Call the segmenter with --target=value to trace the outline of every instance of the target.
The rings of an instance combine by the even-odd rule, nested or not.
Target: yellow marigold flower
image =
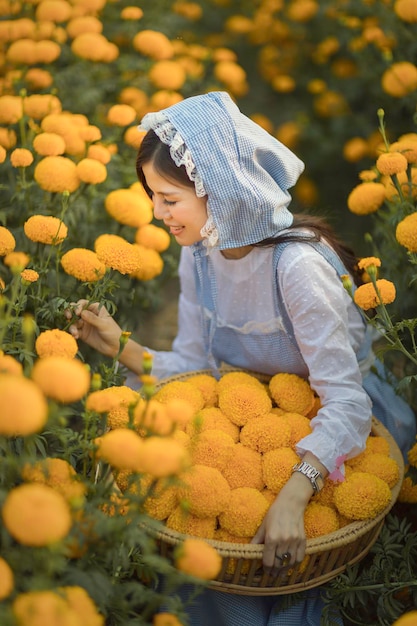
[[[58,588],[58,591],[63,594],[70,608],[77,616],[83,626],[104,626],[104,616],[99,613],[93,601],[88,594],[85,589],[79,586],[67,586]]]
[[[88,158],[96,160],[106,165],[110,162],[111,158],[111,153],[108,148],[104,145],[100,144],[93,144],[88,147],[87,156]]]
[[[24,112],[28,117],[38,120],[43,118],[47,115],[53,113],[60,113],[62,110],[62,106],[61,102],[57,96],[50,94],[35,94],[24,98],[23,104]]]
[[[298,413],[305,415],[311,410],[314,404],[314,394],[308,382],[304,379],[294,374],[282,373],[277,373],[269,380],[269,388],[272,398],[277,405],[285,411]]]
[[[170,235],[166,230],[153,224],[147,223],[138,228],[135,235],[135,241],[136,243],[159,252],[163,252],[168,249],[171,241]]]
[[[101,279],[104,275],[106,271],[106,266],[98,257],[94,251],[83,248],[73,248],[65,253],[61,259],[61,264],[65,272],[79,280],[85,282],[95,282]]]
[[[192,514],[198,517],[216,517],[225,509],[228,504],[230,496],[230,488],[227,481],[218,469],[202,465],[193,465],[189,470],[180,476],[181,479],[178,491],[178,499],[186,502],[188,511]]]
[[[20,375],[1,373],[0,378],[0,434],[7,436],[26,436],[40,431],[46,423],[48,418],[48,405],[40,389],[36,384]]]
[[[0,128],[0,146],[6,149],[10,149],[14,147],[17,142],[17,138],[16,134],[14,130],[9,128]]]
[[[139,397],[139,393],[124,385],[119,386],[114,386],[91,392],[86,399],[86,409],[92,411],[99,413],[104,413],[109,411],[122,405],[127,406],[138,403]]]
[[[142,400],[136,404],[133,413],[133,418],[135,427],[141,436],[145,436],[151,434],[164,436],[172,434],[175,427],[175,423],[167,410],[167,405],[161,403],[153,397],[147,401]]]
[[[217,519],[215,516],[209,517],[198,517],[185,510],[180,504],[169,515],[165,523],[166,527],[186,535],[208,539],[212,539],[214,536],[217,523]]]
[[[175,549],[175,565],[177,569],[189,575],[205,580],[215,579],[221,571],[222,559],[216,549],[205,541],[198,538],[188,538]]]
[[[368,310],[376,307],[382,304],[390,304],[395,300],[396,294],[395,286],[392,282],[385,279],[378,279],[376,282],[376,288],[378,289],[379,295],[377,292],[373,283],[367,283],[359,286],[354,293],[354,300],[357,305],[364,310]]]
[[[155,481],[154,476],[143,475],[137,483],[133,483],[129,490],[134,493],[138,493],[145,497],[143,504],[145,510],[148,515],[154,519],[161,521],[167,519],[176,508],[178,503],[177,500],[177,485],[172,485],[169,479],[162,478]]]
[[[19,96],[7,95],[2,95],[0,98],[0,124],[14,124],[22,118],[23,114],[23,107],[22,100]]]
[[[366,443],[366,450],[372,452],[384,454],[388,457],[390,454],[390,449],[388,440],[385,437],[381,436],[372,435],[367,438]]]
[[[124,142],[128,145],[132,147],[136,150],[139,148],[142,142],[144,134],[143,131],[139,131],[137,125],[129,127],[125,131],[123,137]]]
[[[330,478],[326,478],[324,482],[323,488],[319,493],[314,495],[311,502],[316,502],[327,507],[335,509],[334,498],[334,490],[338,483]]]
[[[236,425],[241,426],[247,423],[250,419],[259,417],[268,414],[272,406],[271,400],[265,389],[252,384],[243,383],[223,389],[219,386],[219,399],[218,401],[219,407],[228,418]]]
[[[0,147],[0,163],[2,163],[4,162],[6,158],[6,154],[7,154],[5,149],[1,144]]]
[[[218,396],[217,391],[218,382],[216,378],[209,374],[196,374],[187,378],[187,382],[195,385],[201,392],[203,396],[204,400],[204,408],[215,406],[217,403]]]
[[[196,21],[200,19],[203,14],[203,10],[199,3],[187,1],[179,0],[174,2],[172,6],[172,11],[191,21]]]
[[[350,162],[354,163],[369,155],[369,149],[368,144],[366,140],[360,137],[353,137],[352,139],[348,140],[345,144],[343,148],[343,155],[346,160]]]
[[[67,226],[58,218],[53,216],[33,215],[24,224],[24,231],[26,236],[32,241],[47,244],[57,245],[65,239],[68,233]]]
[[[148,77],[150,81],[156,88],[176,91],[182,88],[187,78],[185,69],[177,62],[172,60],[160,60],[155,63],[148,73]]]
[[[395,13],[399,18],[408,23],[417,23],[417,8],[415,2],[412,0],[395,0],[394,4],[393,9]]]
[[[287,14],[290,20],[303,23],[311,20],[317,13],[319,9],[319,4],[314,0],[295,0],[289,4],[287,10]]]
[[[153,616],[152,626],[183,626],[183,622],[180,621],[174,614],[166,612],[161,612]],[[131,7],[134,8],[136,7]]]
[[[64,459],[48,457],[39,461],[32,465],[28,463],[22,468],[22,478],[27,482],[44,484],[58,491],[69,503],[79,504],[85,494],[86,489],[84,484],[77,480],[77,475],[75,469]]]
[[[3,260],[6,265],[11,268],[17,268],[23,269],[29,264],[30,260],[30,256],[24,252],[20,251],[13,251],[6,255]]]
[[[106,58],[109,42],[105,36],[98,32],[82,32],[75,37],[72,42],[71,47],[72,52],[78,57],[95,62],[106,62]]]
[[[116,220],[122,224],[138,228],[147,224],[152,220],[152,202],[148,196],[144,193],[140,193],[137,189],[117,189],[111,192],[106,196],[105,203],[106,211]]]
[[[264,388],[263,384],[253,375],[243,371],[232,371],[226,373],[222,375],[218,382],[218,392],[219,392],[227,387],[231,387],[237,384],[252,384],[260,388]]]
[[[46,70],[39,68],[29,68],[26,73],[24,77],[26,81],[30,85],[32,89],[37,90],[41,90],[49,88],[53,83],[53,78],[50,72]]]
[[[320,117],[329,118],[345,115],[348,113],[348,105],[346,100],[342,94],[337,92],[327,90],[317,96],[314,102],[314,109]]]
[[[246,73],[244,69],[237,63],[232,61],[220,61],[215,64],[214,71],[214,75],[219,81],[228,86],[232,84],[241,83],[246,80]]]
[[[417,163],[417,135],[409,138],[404,138],[397,141],[391,144],[390,150],[400,152],[406,159],[408,163],[415,164]]]
[[[130,275],[138,280],[146,281],[151,280],[162,273],[164,265],[163,259],[157,251],[138,244],[134,244],[137,248],[139,254],[140,264],[138,269]]]
[[[238,536],[245,537],[253,537],[258,529],[270,505],[267,499],[256,489],[248,487],[241,487],[231,490],[228,506],[219,516],[219,526]]]
[[[67,22],[66,28],[68,35],[72,38],[74,38],[80,34],[88,32],[97,33],[101,33],[103,29],[103,24],[101,20],[96,17],[92,15],[81,15],[75,17]]]
[[[362,257],[358,262],[358,268],[362,270],[366,270],[371,267],[372,267],[376,268],[381,266],[381,261],[379,258],[375,257]]]
[[[362,170],[359,174],[359,179],[363,182],[374,182],[377,177],[377,173],[373,170]]]
[[[417,504],[417,484],[414,484],[410,476],[405,476],[402,483],[400,491],[398,497],[398,501],[404,503]]]
[[[71,512],[68,504],[63,496],[47,485],[32,483],[19,485],[10,491],[6,497],[2,509],[2,515],[4,526],[13,538],[23,545],[32,546],[46,546],[61,540],[68,534],[72,524]]]
[[[72,9],[71,5],[65,0],[42,0],[42,2],[37,5],[35,13],[36,20],[39,21],[66,22],[71,17]]]
[[[194,418],[195,412],[192,404],[185,399],[174,399],[163,405],[167,415],[171,422],[175,427],[174,435],[182,432],[188,442],[189,439],[189,435],[185,433],[185,429],[190,421]],[[179,441],[184,440],[184,437],[180,434],[180,438]]]
[[[391,500],[391,491],[387,483],[380,478],[372,474],[361,472],[353,472],[346,477],[345,481],[337,485],[334,494],[335,504],[340,514],[352,520],[363,520],[373,518],[383,511],[389,504]]]
[[[101,183],[105,181],[107,177],[107,170],[105,166],[101,162],[94,159],[88,158],[84,158],[76,164],[76,168],[77,174],[80,180],[86,183],[91,184],[97,184]]]
[[[96,457],[105,460],[113,467],[119,470],[127,469],[135,472],[139,472],[143,470],[142,457],[144,441],[137,433],[130,429],[124,428],[120,428],[111,430],[95,440],[97,446]]]
[[[143,470],[156,478],[161,478],[178,474],[189,466],[189,457],[186,448],[178,441],[171,437],[150,436],[144,440],[141,459]]]
[[[30,166],[33,162],[33,156],[29,149],[22,148],[16,148],[11,152],[10,156],[10,160],[13,167],[26,167]]]
[[[246,446],[258,452],[263,453],[276,448],[290,446],[291,442],[291,428],[285,416],[281,416],[271,413],[267,415],[251,419],[242,427],[240,435],[240,441]]]
[[[0,373],[4,374],[23,375],[23,368],[22,364],[10,355],[3,354],[0,350]]]
[[[416,212],[409,215],[399,222],[396,228],[396,238],[399,243],[403,246],[410,252],[417,252],[417,212]]]
[[[274,91],[281,93],[289,93],[295,90],[296,86],[296,83],[294,78],[286,74],[282,74],[273,78],[271,85]]]
[[[174,399],[185,399],[193,406],[195,413],[204,407],[204,398],[202,392],[194,385],[186,381],[172,381],[163,385],[155,394],[154,399],[165,404]]]
[[[39,279],[39,273],[34,270],[29,269],[25,269],[20,274],[23,284],[27,284],[35,282]]]
[[[339,528],[338,516],[335,510],[322,504],[315,502],[309,502],[304,513],[304,525],[307,539],[323,536],[335,531]]]
[[[35,55],[36,63],[51,64],[60,57],[61,51],[61,46],[57,43],[53,41],[47,40],[36,41],[35,50]]]
[[[263,466],[263,479],[267,488],[276,493],[278,493],[291,476],[293,466],[299,462],[299,457],[291,447],[282,447],[265,453],[262,460]]]
[[[80,400],[85,396],[89,389],[90,383],[90,374],[87,366],[78,360],[60,356],[46,356],[36,361],[33,367],[31,375],[33,380],[38,384],[46,396],[62,403],[71,403]]]
[[[6,256],[14,250],[16,243],[15,239],[12,233],[4,226],[0,226],[0,256]]]
[[[14,600],[12,606],[12,611],[17,623],[27,626],[40,626],[43,624],[47,624],[51,626],[76,626],[78,619],[77,615],[72,611],[64,598],[55,591],[32,591],[24,593],[20,593]]]
[[[6,60],[15,65],[27,65],[30,58],[33,63],[37,61],[36,47],[37,48],[36,42],[32,39],[27,38],[23,38],[12,41],[6,52]],[[6,122],[9,123],[16,123],[14,122]]]
[[[142,18],[143,16],[143,12],[141,8],[134,6],[126,6],[121,10],[121,14],[120,15],[122,19],[127,20],[138,20]]]
[[[127,126],[133,123],[137,116],[136,112],[134,108],[128,104],[116,104],[111,107],[108,111],[107,116],[107,121],[111,124],[119,126]]]
[[[166,35],[158,31],[148,29],[138,32],[134,37],[132,42],[134,49],[146,56],[158,61],[169,59],[173,57],[174,53],[172,44]]]
[[[408,461],[411,466],[416,467],[417,467],[417,441],[410,449],[407,454]]]
[[[384,454],[375,452],[375,453],[370,452],[363,455],[359,461],[354,466],[355,471],[373,474],[386,482],[390,488],[393,488],[400,478],[399,468],[396,462],[393,458],[388,457]]]
[[[378,210],[385,200],[385,187],[382,183],[376,182],[364,182],[356,186],[350,193],[347,200],[348,207],[351,212],[358,215],[364,215],[372,213]]]
[[[200,464],[215,467],[221,471],[224,469],[234,454],[235,443],[232,437],[220,429],[210,429],[202,432],[194,436],[191,441],[191,459],[193,464]]]
[[[310,434],[312,431],[310,420],[308,417],[294,412],[286,412],[284,416],[290,426],[291,430],[291,436],[290,440],[289,447],[295,449],[297,443],[304,437]]]
[[[80,126],[78,130],[79,135],[84,141],[89,143],[97,141],[101,139],[102,135],[101,131],[98,127],[94,125],[89,124],[85,126]]]
[[[408,61],[400,61],[402,62],[393,63],[383,74],[381,80],[382,89],[388,94],[394,97],[401,98],[413,92],[417,89],[417,67],[412,63]]]
[[[6,560],[0,557],[0,601],[1,601],[8,597],[12,592],[14,588],[14,577],[13,572]]]
[[[234,447],[233,454],[222,471],[223,476],[226,478],[231,489],[235,489],[239,487],[250,487],[255,489],[262,490],[264,486],[262,467],[262,457],[260,453],[252,449],[247,447],[241,443],[237,443]]]
[[[408,166],[408,162],[405,156],[401,153],[397,151],[391,151],[383,153],[379,156],[376,162],[376,166],[379,172],[383,175],[387,175],[389,176],[401,173],[406,171]]]
[[[417,610],[413,610],[403,614],[403,615],[396,620],[394,621],[392,626],[416,626],[417,622]]]
[[[103,234],[98,237],[95,242],[95,250],[98,257],[106,266],[118,271],[122,274],[130,274],[138,269],[140,265],[140,261],[137,249],[131,244],[123,238],[117,235],[109,234]]]
[[[198,411],[194,419],[189,421],[186,425],[186,431],[190,436],[194,436],[197,433],[212,429],[219,429],[231,436],[235,443],[239,442],[240,432],[240,427],[231,422],[218,407],[205,407],[202,410]]]
[[[61,193],[66,191],[71,193],[78,189],[80,183],[80,179],[77,173],[76,165],[73,161],[66,157],[60,156],[46,156],[36,165],[34,173],[34,178],[41,188],[52,193]]]
[[[152,94],[150,100],[150,104],[152,109],[159,110],[173,105],[177,103],[182,101],[184,98],[180,93],[167,90],[158,90]]]
[[[55,355],[70,358],[74,358],[78,351],[78,345],[74,337],[67,332],[59,329],[50,329],[41,332],[35,342],[35,348],[38,355],[41,358]]]

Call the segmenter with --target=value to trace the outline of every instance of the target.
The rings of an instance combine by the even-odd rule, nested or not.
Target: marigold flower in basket
[[[225,510],[218,517],[220,527],[238,536],[245,537],[249,536],[253,537],[256,533],[270,505],[267,499],[256,489],[248,487],[240,487],[235,489],[231,490],[228,504]]]
[[[223,470],[232,458],[234,453],[235,443],[232,437],[220,429],[209,429],[193,436],[190,448],[191,460],[193,464],[200,464],[215,467],[221,471]]]
[[[399,243],[403,246],[410,252],[417,252],[417,212],[416,212],[409,215],[399,222],[396,228],[396,238]]]
[[[314,394],[308,382],[304,379],[294,374],[282,373],[277,373],[269,380],[269,388],[272,398],[278,406],[287,412],[299,413],[305,415],[313,408],[314,402]]]
[[[150,199],[145,193],[141,193],[135,188],[117,189],[110,192],[105,199],[105,208],[108,214],[121,224],[127,225],[135,228],[139,228],[150,223],[152,219],[152,203]]]
[[[95,282],[101,279],[105,274],[106,270],[106,266],[98,257],[95,251],[84,248],[73,248],[62,255],[61,262],[62,267],[67,274],[72,276],[81,281],[86,282]]]
[[[178,505],[177,496],[177,485],[172,483],[169,478],[164,478],[156,479],[150,475],[143,474],[135,481],[129,483],[123,490],[117,478],[117,483],[122,491],[140,495],[144,498],[143,503],[144,509],[149,516],[157,520],[166,520]]]
[[[86,365],[76,359],[70,359],[60,356],[46,356],[37,360],[34,365],[31,374],[32,379],[37,383],[47,397],[51,398],[61,403],[71,403],[82,399],[88,391],[90,386],[90,373]]]
[[[74,358],[78,350],[78,344],[72,335],[60,329],[50,329],[41,332],[38,336],[35,342],[35,349],[39,357],[41,358],[55,355],[70,358]]]
[[[224,389],[228,387],[232,387],[238,384],[251,384],[257,387],[264,389],[264,386],[259,379],[252,375],[246,372],[242,371],[230,371],[232,372],[227,372],[222,375],[218,382],[218,393]]]
[[[95,443],[97,447],[96,454],[97,459],[102,459],[118,470],[130,470],[136,472],[143,471],[142,454],[143,456],[144,441],[137,433],[130,429],[126,428],[118,428],[109,431],[102,436],[95,439]]]
[[[40,388],[32,381],[20,375],[1,373],[0,378],[0,434],[4,436],[24,436],[33,434],[39,432],[46,424],[48,417],[48,407],[47,402]]]
[[[27,482],[46,484],[54,489],[62,495],[69,502],[74,505],[81,505],[86,489],[84,484],[77,479],[77,474],[75,470],[69,462],[60,458],[47,457],[33,464],[28,463],[23,466],[22,473],[22,478]]]
[[[240,434],[240,442],[258,452],[263,453],[281,447],[287,447],[291,445],[291,427],[285,415],[278,415],[271,413],[267,415],[251,419],[242,427]]]
[[[319,537],[330,533],[336,531],[339,527],[338,515],[334,509],[330,507],[317,502],[309,502],[304,513],[304,525],[307,539]]]
[[[230,421],[218,407],[212,406],[208,406],[200,410],[197,414],[193,415],[194,419],[189,421],[186,426],[186,431],[191,437],[197,433],[212,429],[219,429],[230,435],[235,443],[239,442],[240,432],[240,427]]]
[[[147,223],[137,229],[135,236],[135,242],[148,248],[150,248],[159,252],[163,252],[168,249],[171,241],[169,233],[164,229],[153,224]],[[211,378],[217,382],[212,376]],[[207,375],[199,375],[202,376],[209,376]]]
[[[133,419],[136,430],[143,436],[151,434],[164,436],[172,433],[175,427],[175,423],[169,414],[168,414],[166,405],[152,398],[148,401],[142,400],[137,403],[133,412]]]
[[[390,488],[393,488],[400,478],[400,474],[398,465],[394,459],[389,457],[385,454],[376,452],[369,452],[361,455],[359,460],[355,462],[354,458],[350,465],[356,471],[374,474],[386,482]]]
[[[16,242],[13,235],[6,227],[0,226],[0,256],[5,256],[10,253],[15,249]]]
[[[417,504],[417,484],[414,484],[410,476],[405,476],[398,496],[398,501],[405,503]]]
[[[249,487],[262,490],[264,486],[262,467],[262,457],[260,453],[252,449],[247,447],[241,443],[237,443],[234,448],[233,455],[229,460],[222,473],[228,482],[231,489],[235,489],[239,487]]]
[[[217,521],[217,517],[198,517],[186,510],[186,503],[176,506],[170,514],[165,522],[166,527],[182,534],[207,539],[212,539],[214,538]]]
[[[164,405],[167,415],[175,427],[174,435],[184,431],[195,415],[194,409],[191,403],[186,399],[174,398]]]
[[[12,592],[14,588],[14,577],[13,572],[10,566],[4,558],[0,557],[0,601],[1,601],[8,597]]]
[[[67,226],[58,218],[53,216],[37,215],[32,215],[24,224],[24,233],[31,241],[38,242],[45,244],[57,245],[63,241],[67,237],[68,231]]]
[[[347,476],[344,482],[337,485],[334,494],[335,504],[339,513],[347,518],[351,520],[363,520],[375,518],[380,513],[388,506],[391,500],[391,491],[387,483],[380,478],[372,474],[354,471]]]
[[[69,158],[61,156],[46,156],[35,166],[34,177],[36,181],[43,190],[53,193],[60,193],[67,192],[72,193],[77,190],[80,184],[80,179],[77,172],[76,164]]]
[[[135,271],[140,267],[140,260],[138,252],[134,245],[130,243],[120,236],[111,234],[103,234],[97,238],[94,245],[98,258],[107,266],[118,271],[122,274],[130,274]]]
[[[410,449],[407,454],[408,461],[410,465],[417,468],[417,441]]]
[[[165,383],[154,395],[154,399],[162,403],[167,403],[174,399],[185,399],[192,405],[195,412],[196,412],[202,409],[204,405],[204,397],[200,390],[194,385],[186,381],[174,381],[176,380]]]
[[[227,481],[218,469],[202,465],[194,465],[187,471],[180,475],[180,483],[178,493],[178,499],[187,502],[187,510],[198,517],[215,517],[221,513],[227,506],[230,498],[230,488]]]
[[[113,386],[91,392],[86,399],[86,409],[100,413],[105,413],[121,405],[128,406],[131,404],[136,404],[140,398],[139,393],[127,386],[123,385],[119,386]]]
[[[348,196],[347,203],[349,210],[353,213],[359,215],[366,215],[377,211],[382,205],[386,197],[386,192],[385,187],[382,183],[369,181],[371,182],[368,182],[361,183],[355,187]]]
[[[266,486],[273,492],[278,493],[291,476],[293,466],[301,460],[292,448],[286,447],[282,447],[266,452],[263,456],[263,479]]]
[[[211,580],[216,578],[220,572],[222,563],[222,558],[214,547],[203,540],[196,538],[188,538],[175,549],[175,566],[181,571],[193,576],[206,580]]]
[[[359,286],[354,293],[354,301],[361,309],[368,310],[374,308],[382,304],[386,305],[391,303],[395,300],[396,294],[395,286],[392,282],[385,279],[378,279],[376,282],[376,288],[373,283],[367,283]],[[377,293],[376,289],[377,287],[379,293]]]
[[[219,394],[218,403],[219,407],[228,418],[236,425],[242,426],[252,419],[269,413],[272,407],[271,399],[265,389],[252,384],[243,383],[224,388],[219,388]]]
[[[21,593],[14,599],[12,607],[12,612],[18,624],[23,624],[26,626],[40,626],[44,625],[75,626],[79,623],[79,619],[75,612],[71,609],[65,599],[55,591],[32,591]]]
[[[378,158],[377,157],[376,166],[378,170],[382,175],[386,175],[390,176],[401,173],[406,171],[408,166],[408,161],[404,155],[397,151],[392,151],[381,154]]]
[[[156,478],[160,478],[178,474],[189,467],[189,457],[187,449],[177,440],[172,437],[164,437],[152,436],[144,439],[143,448],[141,454],[141,462],[144,472],[148,473]]]
[[[29,546],[46,546],[61,540],[68,534],[72,524],[71,512],[68,503],[62,495],[47,485],[34,483],[20,485],[11,490],[6,497],[1,512],[4,526],[13,538],[21,544]]]

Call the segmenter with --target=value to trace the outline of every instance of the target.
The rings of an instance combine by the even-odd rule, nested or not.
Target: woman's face
[[[177,182],[165,178],[158,173],[151,162],[144,165],[142,169],[148,186],[151,191],[155,218],[162,221],[181,246],[188,246],[202,240],[200,230],[205,224],[208,218],[206,205],[207,201],[206,197],[201,198],[197,197],[193,186],[184,186]]]

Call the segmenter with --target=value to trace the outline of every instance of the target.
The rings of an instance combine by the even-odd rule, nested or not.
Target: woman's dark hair
[[[148,194],[151,195],[150,190],[146,183],[142,168],[146,164],[152,162],[154,168],[160,175],[170,180],[177,182],[183,186],[187,186],[194,187],[194,182],[190,180],[184,166],[176,166],[171,156],[169,146],[161,141],[153,130],[149,130],[144,137],[138,151],[136,162],[136,171],[139,180]]]
[[[306,214],[294,214],[294,221],[288,231],[255,244],[258,247],[271,246],[283,241],[306,241],[305,237],[294,229],[307,228],[311,233],[310,241],[319,241],[322,237],[330,244],[341,259],[347,270],[352,276],[356,284],[361,284],[362,280],[357,268],[357,258],[352,249],[341,240],[327,221],[323,217]],[[152,162],[154,168],[159,174],[184,186],[194,187],[194,183],[189,178],[184,166],[176,166],[171,156],[169,146],[161,141],[153,130],[149,130],[144,137],[138,152],[136,163],[137,177],[149,195],[152,195],[146,183],[142,168],[146,164]]]

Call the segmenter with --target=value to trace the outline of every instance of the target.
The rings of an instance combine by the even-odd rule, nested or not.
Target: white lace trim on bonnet
[[[154,112],[146,115],[138,128],[148,130],[152,129],[161,141],[170,147],[171,158],[178,167],[183,165],[189,178],[194,184],[197,197],[204,197],[206,194],[203,183],[196,169],[192,156],[180,134],[168,119],[163,112]],[[209,247],[215,246],[218,240],[218,232],[211,215],[209,214],[207,222],[200,231],[201,236],[207,241],[203,242]]]

